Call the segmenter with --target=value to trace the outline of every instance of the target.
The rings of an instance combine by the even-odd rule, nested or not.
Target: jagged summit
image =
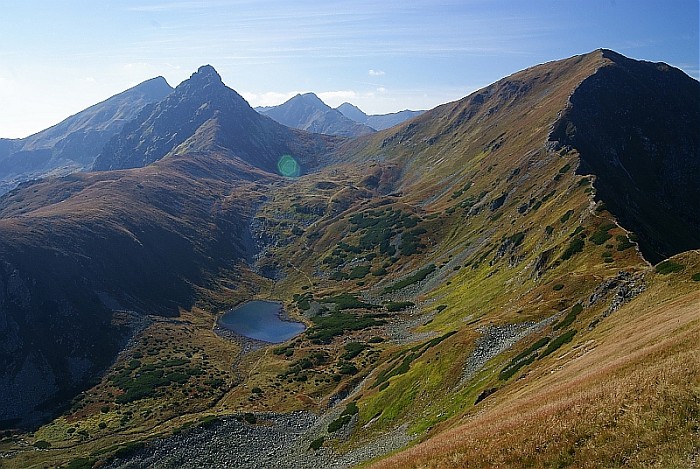
[[[225,87],[220,75],[212,65],[203,65],[186,80],[179,84],[175,89],[181,91],[193,89],[200,91],[209,86],[213,86],[217,88],[221,88]]]

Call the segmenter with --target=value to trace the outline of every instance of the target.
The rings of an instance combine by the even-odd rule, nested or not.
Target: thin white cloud
[[[317,93],[318,97],[326,103],[332,106],[342,104],[342,102],[348,101],[356,98],[360,95],[358,92],[351,90],[340,90],[338,91],[330,91]]]
[[[275,106],[283,103],[301,92],[296,91],[290,91],[288,92],[266,92],[262,93],[246,92],[242,92],[240,93],[252,107],[260,107]]]
[[[369,76],[377,77],[380,76],[384,76],[386,72],[379,70],[370,69],[368,72]]]

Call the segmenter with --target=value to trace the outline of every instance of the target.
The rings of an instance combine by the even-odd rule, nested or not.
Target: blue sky
[[[227,85],[239,91],[253,106],[278,104],[297,93],[312,91],[333,107],[347,100],[369,113],[384,113],[406,109],[426,109],[459,98],[525,67],[606,47],[636,59],[668,62],[699,78],[699,0],[409,0],[300,1],[282,0],[28,0],[2,2],[0,25],[0,137],[24,137],[142,81],[162,74],[174,87],[203,64],[213,64]]]

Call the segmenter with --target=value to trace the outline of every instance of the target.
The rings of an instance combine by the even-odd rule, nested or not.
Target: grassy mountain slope
[[[592,465],[598,467],[686,467],[697,448],[699,362],[696,344],[700,329],[697,286],[687,275],[668,278],[649,274],[648,290],[606,320],[605,324],[544,359],[543,364],[521,375],[512,385],[499,390],[462,416],[435,430],[425,442],[371,467],[492,467],[496,466],[581,467]],[[678,261],[698,269],[698,252],[681,257]]]
[[[605,155],[557,137],[568,120],[595,140],[606,135],[576,112],[577,103],[589,104],[597,94],[587,86],[621,67],[635,80],[651,83],[668,70],[659,65],[644,65],[642,74],[608,50],[534,67],[504,79],[457,102],[442,106],[400,126],[344,143],[331,154],[316,153],[317,169],[294,179],[281,179],[222,147],[228,127],[211,118],[169,156],[142,169],[85,175],[71,193],[70,179],[17,191],[34,210],[23,214],[26,202],[4,202],[0,213],[19,226],[25,216],[40,219],[61,208],[67,234],[81,226],[81,213],[101,214],[100,237],[119,232],[144,244],[127,251],[126,261],[161,252],[157,262],[176,262],[165,271],[181,272],[148,292],[126,282],[113,284],[108,296],[146,310],[179,293],[198,300],[186,303],[179,317],[139,334],[94,388],[61,417],[35,431],[32,442],[52,445],[44,454],[6,442],[18,465],[66,463],[80,456],[97,463],[126,450],[134,443],[185,431],[183,446],[207,454],[185,430],[217,415],[311,410],[322,415],[298,453],[306,465],[321,465],[335,455],[362,454],[358,462],[413,441],[416,445],[378,467],[547,466],[585,465],[599,460],[602,466],[682,465],[697,449],[697,318],[700,257],[692,250],[652,267],[642,255],[634,231],[617,212],[604,187],[606,178],[622,178],[620,165],[607,168],[612,174],[598,174],[592,162]],[[215,335],[212,310],[250,296],[283,300],[290,315],[308,324],[306,332],[285,344],[257,349],[246,341],[232,343]],[[149,219],[183,243],[176,257],[163,252],[149,238],[141,239],[139,222]],[[665,132],[647,134],[659,157],[667,158]],[[144,392],[142,376],[157,378],[153,392]],[[613,90],[620,110],[630,101]],[[628,82],[612,80],[608,86],[626,88]],[[115,276],[127,265],[103,270]],[[138,192],[152,180],[154,192]],[[676,106],[663,110],[672,121]],[[251,426],[255,415],[245,414]]]

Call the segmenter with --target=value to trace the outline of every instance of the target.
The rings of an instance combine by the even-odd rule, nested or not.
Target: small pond
[[[282,320],[280,316],[283,310],[282,303],[256,300],[247,302],[224,313],[218,322],[219,326],[249,338],[272,343],[281,343],[299,334],[305,330],[304,323]]]

